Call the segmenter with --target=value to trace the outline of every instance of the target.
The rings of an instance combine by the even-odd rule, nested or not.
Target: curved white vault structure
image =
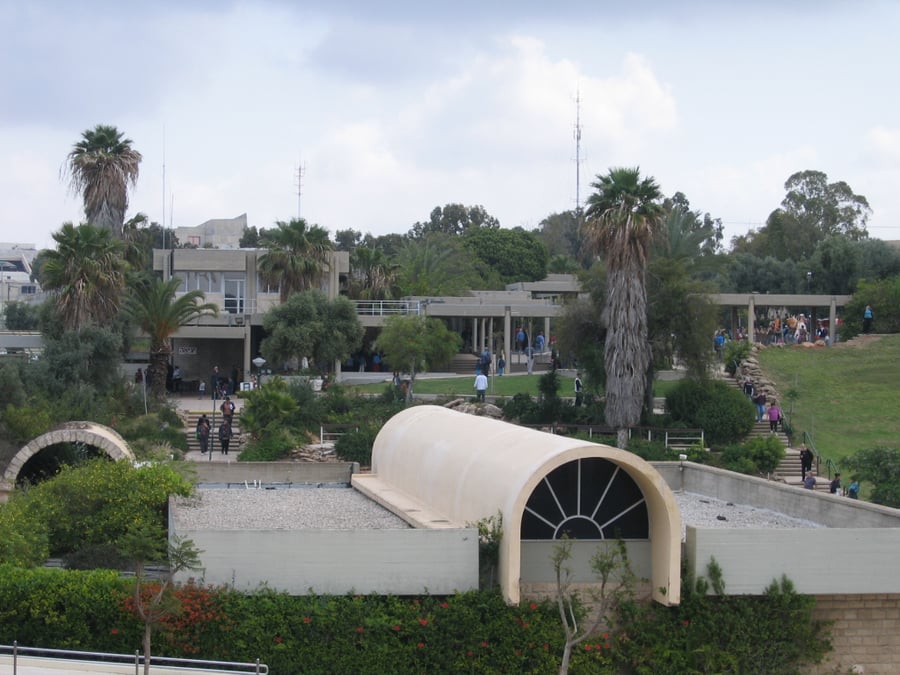
[[[352,485],[419,528],[457,528],[500,513],[503,519],[499,577],[501,589],[508,602],[519,603],[523,539],[557,539],[565,533],[578,539],[600,540],[614,538],[650,540],[650,581],[654,599],[664,604],[676,604],[680,601],[681,517],[672,492],[660,474],[652,466],[635,455],[612,447],[558,436],[486,418],[468,415],[436,406],[415,406],[394,416],[381,430],[374,443],[371,474],[355,474]]]

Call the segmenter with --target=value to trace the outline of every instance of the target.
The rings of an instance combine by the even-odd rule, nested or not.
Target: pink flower
[[[280,644],[283,642],[283,638],[279,636],[275,636],[274,640],[276,644]]]
[[[417,642],[417,648],[422,649],[426,648],[425,647],[425,645],[423,642],[419,642],[418,644]]]

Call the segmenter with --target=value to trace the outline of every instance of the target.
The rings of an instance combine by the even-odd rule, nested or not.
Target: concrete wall
[[[813,614],[816,619],[833,622],[831,631],[833,650],[824,663],[808,671],[817,675],[841,672],[855,672],[870,675],[894,674],[900,672],[900,595],[883,593],[853,595],[824,595],[815,597],[817,604]]]
[[[522,558],[520,582],[524,585],[555,583],[555,573],[552,560],[558,541],[537,541],[529,540],[522,542]],[[590,560],[598,551],[610,546],[617,546],[616,542],[602,541],[572,540],[572,559],[565,565],[571,569],[573,583],[588,583],[598,581],[591,567]],[[628,541],[626,545],[630,564],[633,572],[642,578],[649,578],[652,572],[651,557],[651,545],[649,541]]]
[[[673,491],[682,491],[704,495],[726,501],[772,510],[798,518],[812,521],[830,528],[900,528],[900,510],[814,491],[690,462],[656,462],[652,465],[660,472]]]
[[[253,590],[263,584],[275,589],[297,595],[312,593],[330,594],[371,593],[403,595],[423,593],[444,594],[478,589],[478,536],[476,528],[451,530],[418,530],[414,529],[337,531],[317,530],[295,531],[271,530],[245,531],[180,530],[174,534],[191,539],[203,553],[201,557],[205,568],[203,579],[205,583],[233,585],[237,590]],[[198,574],[185,572],[176,577],[179,582]]]
[[[694,575],[707,576],[707,564],[713,556],[722,568],[727,594],[761,594],[772,581],[786,574],[800,594],[819,594],[900,593],[900,578],[891,562],[900,559],[900,529],[743,529],[700,529],[688,526],[684,553],[688,569]]]
[[[238,462],[232,463],[208,462],[197,462],[189,464],[194,470],[198,483],[239,483],[259,480],[265,483],[350,483],[351,474],[359,472],[359,464],[354,462],[329,462],[325,463],[305,462]]]

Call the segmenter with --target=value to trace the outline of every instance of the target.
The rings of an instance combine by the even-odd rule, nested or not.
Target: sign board
[[[197,355],[197,346],[178,346],[178,355]]]

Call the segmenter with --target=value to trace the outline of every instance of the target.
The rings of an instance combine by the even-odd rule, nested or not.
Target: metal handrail
[[[15,640],[12,645],[0,645],[0,655],[9,654],[13,657],[13,675],[16,673],[18,657],[27,655],[32,657],[87,662],[102,662],[107,664],[134,665],[136,675],[144,664],[144,657],[136,650],[134,655],[31,647],[22,647]],[[238,674],[251,675],[268,675],[268,665],[260,663],[259,658],[254,662],[234,662],[151,656],[149,661],[151,666],[193,669],[208,669],[212,668]]]
[[[354,303],[356,307],[357,314],[362,316],[417,315],[421,313],[420,303],[406,300],[355,300]]]
[[[823,458],[816,448],[812,437],[808,431],[803,431],[803,444],[812,452],[815,464],[815,471],[818,476],[821,462]],[[830,459],[826,459],[826,468],[828,470],[829,462],[833,468],[834,464]]]

